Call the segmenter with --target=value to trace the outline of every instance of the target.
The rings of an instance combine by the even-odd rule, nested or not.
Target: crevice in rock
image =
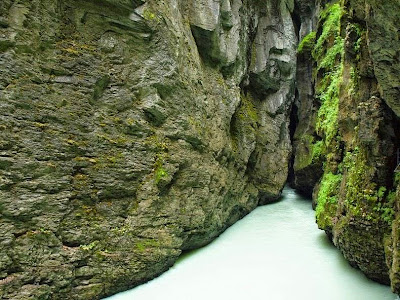
[[[288,171],[289,169],[287,183],[288,181],[289,186],[294,187],[294,181],[295,177],[294,170],[295,150],[294,143],[294,135],[299,121],[298,116],[298,108],[296,104],[298,100],[298,96],[299,96],[297,88],[295,90],[295,102],[292,106],[290,112],[290,116],[289,131],[292,148],[292,149],[291,157],[289,161]]]
[[[297,38],[298,40],[299,38],[299,34],[301,26],[301,18],[299,12],[300,12],[300,8],[296,0],[295,2],[294,9],[292,13],[291,12],[291,16],[292,18],[293,24]]]
[[[251,154],[248,160],[246,167],[245,174],[251,178],[253,170],[254,170],[256,163],[257,154],[255,150],[251,153]]]
[[[195,41],[200,56],[205,64],[212,67],[218,66],[219,62],[215,54],[215,41],[218,37],[214,31],[207,30],[197,26],[191,24],[191,31]]]

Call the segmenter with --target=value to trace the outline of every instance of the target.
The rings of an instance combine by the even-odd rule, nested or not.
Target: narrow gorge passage
[[[258,299],[375,299],[395,298],[387,288],[374,284],[350,269],[349,264],[362,271],[367,278],[389,285],[394,293],[400,296],[400,173],[394,172],[400,140],[400,0],[0,0],[0,300],[99,300],[131,289],[160,275],[175,265],[172,270],[149,285],[139,287],[129,299]],[[286,200],[259,209],[238,224],[234,224],[260,206],[277,201],[286,183],[300,193],[313,198],[315,217],[308,201],[295,200],[293,192],[285,190]],[[180,264],[175,264],[183,253],[211,244]],[[161,296],[142,294],[148,288]],[[333,249],[324,232],[342,254]]]
[[[106,299],[111,300],[125,300],[130,299],[141,300],[232,299],[275,299],[273,300],[285,299],[364,300],[394,300],[397,296],[391,293],[390,288],[367,279],[363,274],[350,266],[339,252],[329,241],[324,232],[317,229],[310,201],[298,195],[292,189],[284,188],[282,200],[276,203],[259,207],[243,219],[231,227],[212,243],[205,247],[185,255],[167,272],[154,280],[131,290]]]

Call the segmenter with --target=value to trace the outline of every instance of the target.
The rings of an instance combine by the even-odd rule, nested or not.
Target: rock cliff
[[[225,229],[257,206],[277,200],[288,176],[291,184],[302,193],[313,195],[318,223],[353,266],[360,268],[369,278],[391,285],[395,293],[400,293],[400,173],[394,173],[397,150],[400,146],[400,80],[399,1],[353,0],[332,1],[320,0],[83,0],[1,0],[0,7],[0,294],[3,299],[98,299],[143,283],[169,268],[183,251],[196,248],[209,243]]]
[[[294,0],[273,0],[265,2],[257,0],[170,0],[166,1],[120,0],[1,0],[0,8],[0,295],[5,299],[96,299],[127,289],[152,278],[169,268],[183,251],[207,244],[229,226],[258,205],[277,199],[286,180],[291,152],[289,122],[295,87],[297,32],[293,16]]]
[[[399,90],[399,37],[397,32],[399,1],[389,1],[347,0],[343,1],[317,1],[315,12],[319,22],[307,32],[298,46],[299,57],[298,77],[305,75],[312,79],[298,85],[298,124],[294,137],[295,154],[292,184],[300,190],[313,195],[316,206],[317,223],[331,238],[333,242],[342,252],[350,264],[360,269],[370,278],[382,283],[391,284],[394,292],[400,293],[398,256],[399,210],[399,173],[394,172],[397,163],[396,152],[400,145],[399,114],[398,108]],[[311,81],[314,89],[308,86]],[[309,97],[313,91],[315,97]]]

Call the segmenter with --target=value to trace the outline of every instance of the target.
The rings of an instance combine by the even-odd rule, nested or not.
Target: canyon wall
[[[294,101],[297,35],[292,15],[295,6],[293,0],[258,1],[220,0],[147,0],[62,0],[1,0],[0,6],[0,294],[2,299],[98,299],[143,283],[169,268],[183,251],[199,247],[210,242],[225,229],[257,206],[277,199],[287,178],[291,149],[289,123],[291,106]]]
[[[315,13],[318,18],[318,24],[307,32],[299,45],[298,92],[297,107],[299,122],[294,135],[294,160],[292,185],[302,192],[313,195],[318,226],[325,231],[351,264],[362,271],[370,278],[379,282],[392,285],[393,292],[399,293],[399,202],[399,173],[394,172],[397,165],[396,152],[400,145],[399,115],[400,77],[400,44],[397,26],[399,22],[400,1],[343,0],[317,2]],[[301,71],[300,66],[307,66],[307,72]],[[302,84],[305,76],[312,79]],[[307,84],[312,81],[313,91]],[[310,97],[310,91],[314,92],[314,97]]]
[[[394,291],[400,294],[400,173],[394,173],[397,150],[400,146],[400,81],[399,1],[353,0],[332,1],[292,0],[131,0],[3,0],[0,5],[0,296],[5,299],[98,299],[143,283],[168,269],[183,251],[203,246],[257,206],[277,200],[288,176],[291,185],[301,192],[313,197],[318,226],[325,231],[351,264],[376,281],[391,284]]]

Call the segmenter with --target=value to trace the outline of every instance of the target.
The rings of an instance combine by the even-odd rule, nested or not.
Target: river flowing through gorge
[[[185,255],[168,271],[159,277],[131,290],[106,299],[111,300],[140,300],[235,299],[262,299],[353,300],[391,300],[398,299],[390,290],[390,288],[367,279],[361,272],[351,267],[336,248],[332,245],[323,231],[318,230],[310,201],[298,195],[291,189],[285,187],[282,200],[276,203],[259,207],[243,219],[235,224],[209,245]]]

